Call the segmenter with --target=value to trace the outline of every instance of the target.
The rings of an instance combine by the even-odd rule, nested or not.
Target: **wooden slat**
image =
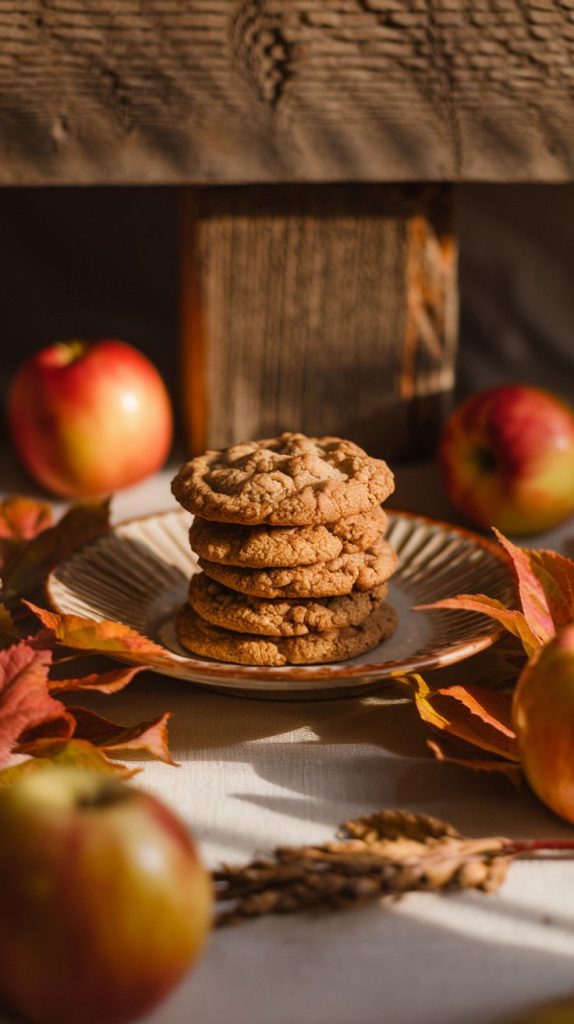
[[[424,454],[432,447],[452,385],[456,338],[456,248],[453,236],[451,190],[446,186],[304,186],[210,188],[195,190],[185,209],[183,339],[184,404],[191,451],[298,428],[310,434],[344,434],[364,444],[371,452],[391,456]]]
[[[574,178],[574,0],[289,0],[97,0],[0,0],[0,184],[149,182],[392,181],[427,180],[562,181]]]

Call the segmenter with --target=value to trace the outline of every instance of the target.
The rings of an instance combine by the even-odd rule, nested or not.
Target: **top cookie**
[[[351,516],[375,507],[387,498],[394,488],[393,475],[384,461],[372,458],[353,442],[333,437],[311,438],[295,433],[284,433],[280,437],[235,445],[223,451],[209,451],[185,464],[172,482],[172,491],[182,506],[206,519],[223,522],[288,526],[302,526],[333,522],[344,516]]]

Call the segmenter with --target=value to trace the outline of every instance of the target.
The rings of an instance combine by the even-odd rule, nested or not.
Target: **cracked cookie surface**
[[[398,560],[395,552],[388,542],[380,540],[365,551],[347,555],[341,555],[329,562],[319,562],[312,565],[299,567],[259,569],[246,569],[223,565],[200,558],[199,565],[208,576],[233,590],[256,597],[269,598],[315,598],[349,594],[352,590],[367,591],[387,581],[394,571]]]
[[[188,605],[184,606],[178,617],[176,627],[179,640],[183,647],[198,655],[232,663],[279,667],[290,664],[313,664],[339,661],[352,658],[371,650],[392,634],[396,626],[397,619],[394,608],[382,603],[359,625],[301,636],[276,638],[234,633],[210,624],[204,620]]]
[[[364,550],[385,534],[389,518],[378,505],[371,511],[340,519],[336,523],[302,527],[249,526],[211,522],[198,516],[194,518],[189,535],[191,546],[196,553],[212,562],[249,568],[301,566],[334,559],[341,554],[349,554]]]
[[[215,625],[231,631],[268,636],[299,636],[357,625],[366,619],[374,609],[384,602],[388,592],[387,584],[383,584],[367,592],[353,592],[347,595],[318,599],[261,599],[238,593],[212,580],[203,573],[198,573],[192,577],[189,589],[189,604],[202,618]]]
[[[372,458],[353,442],[335,437],[311,438],[295,433],[284,433],[279,437],[235,445],[222,451],[210,451],[184,464],[172,482],[173,494],[183,507],[205,519],[223,522],[293,526],[305,526],[332,522],[373,508],[387,498],[395,487],[392,472],[384,461]]]

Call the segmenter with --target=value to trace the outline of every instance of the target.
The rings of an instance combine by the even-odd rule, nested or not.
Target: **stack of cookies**
[[[309,438],[301,434],[286,433],[277,438],[239,444],[220,452],[211,451],[184,464],[171,485],[179,504],[195,514],[189,537],[202,571],[192,576],[188,601],[177,619],[178,638],[184,647],[197,654],[229,662],[276,666],[337,661],[356,656],[373,648],[393,632],[396,622],[394,610],[386,604],[387,582],[396,565],[396,555],[384,538],[387,520],[380,504],[393,492],[393,476],[385,462],[370,457],[353,442],[333,437]]]

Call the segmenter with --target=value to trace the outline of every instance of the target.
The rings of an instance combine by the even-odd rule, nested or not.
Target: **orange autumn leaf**
[[[51,693],[95,691],[106,694],[114,694],[125,688],[131,682],[135,675],[144,670],[145,666],[137,666],[133,667],[121,667],[100,673],[92,673],[83,677],[60,679],[50,679],[49,688]]]
[[[486,756],[481,756],[479,752],[469,750],[462,744],[458,744],[447,736],[441,736],[439,740],[435,739],[427,739],[427,745],[433,753],[437,760],[478,771],[490,773],[500,773],[506,775],[516,788],[520,787],[522,780],[522,770],[519,764],[501,759],[491,759]]]
[[[114,656],[126,661],[153,666],[164,663],[168,660],[162,647],[126,625],[118,622],[103,620],[97,621],[85,617],[69,614],[58,614],[39,607],[30,602],[23,602],[40,620],[56,641],[68,647],[93,653]]]
[[[29,746],[34,748],[34,756],[15,765],[10,766],[0,771],[0,787],[11,785],[24,775],[48,766],[73,767],[99,771],[125,779],[133,777],[140,769],[123,765],[109,759],[104,751],[87,741],[77,739],[45,738],[37,740]]]
[[[23,496],[15,495],[0,501],[0,541],[7,541],[21,542],[30,540],[52,525],[53,516],[51,507],[49,503]]]
[[[511,753],[515,754],[518,760],[515,734],[512,724],[512,695],[506,691],[494,690],[474,685],[465,686],[459,685],[452,686],[435,691],[442,698],[454,699],[473,715],[477,716],[485,726],[492,727],[511,742]]]
[[[425,722],[444,736],[447,744],[456,743],[455,754],[450,745],[445,746],[442,738],[430,746],[434,754],[442,760],[455,760],[459,764],[464,762],[470,767],[476,767],[471,763],[487,754],[491,771],[495,762],[501,763],[499,770],[504,770],[507,764],[520,764],[517,740],[512,725],[512,695],[503,691],[487,689],[481,686],[453,686],[433,690],[420,675],[394,677],[398,683],[408,686],[413,698],[417,712]]]
[[[518,638],[522,643],[529,657],[539,649],[541,642],[532,629],[522,612],[506,608],[501,602],[496,599],[483,595],[462,594],[452,598],[444,599],[428,605],[418,606],[416,610],[423,610],[446,609],[472,611],[485,615],[496,620],[509,632]]]
[[[76,722],[74,738],[87,740],[110,754],[120,755],[143,754],[171,765],[176,765],[169,752],[168,739],[168,723],[170,716],[168,712],[152,720],[128,727],[116,724],[93,712],[81,707],[70,707],[69,710]]]
[[[109,528],[109,499],[79,502],[70,508],[55,526],[44,529],[19,549],[10,560],[3,573],[3,595],[6,603],[12,604],[22,597],[31,594],[41,586],[50,570],[69,553],[82,544],[94,539]]]
[[[406,677],[410,685],[420,718],[440,733],[440,737],[427,741],[436,758],[480,770],[504,771],[515,783],[520,774],[518,749],[511,723],[511,694],[475,686],[461,686],[432,691],[420,677]],[[533,658],[554,635],[558,627],[574,620],[574,561],[552,551],[520,548],[495,530],[498,541],[504,549],[515,579],[519,608],[507,608],[500,602],[486,595],[462,594],[425,606],[429,609],[447,609],[477,612],[494,619],[521,641],[528,657]]]
[[[52,509],[48,503],[21,496],[12,496],[0,501],[0,570],[4,572],[9,564],[24,547],[28,541],[36,536],[52,524]]]
[[[34,650],[24,640],[0,652],[0,765],[5,763],[21,738],[49,724],[52,731],[65,736],[71,735],[74,725],[72,717],[63,704],[50,695],[48,685],[48,674],[51,663],[51,652],[46,650]]]
[[[520,762],[515,734],[511,726],[511,694],[475,686],[457,686],[432,690],[420,676],[405,677],[413,692],[415,703],[421,718],[434,728],[483,751],[504,759]]]
[[[5,498],[0,503],[0,538],[10,538],[20,540],[30,540],[45,529],[52,525],[53,516],[52,509],[49,503],[24,496],[16,495]]]
[[[445,722],[448,733],[476,746],[488,753],[517,762],[519,757],[515,733],[505,722],[510,719],[511,696],[507,694],[493,691],[485,688],[456,686],[451,689],[442,689],[434,692],[428,700],[435,714],[441,715]]]

